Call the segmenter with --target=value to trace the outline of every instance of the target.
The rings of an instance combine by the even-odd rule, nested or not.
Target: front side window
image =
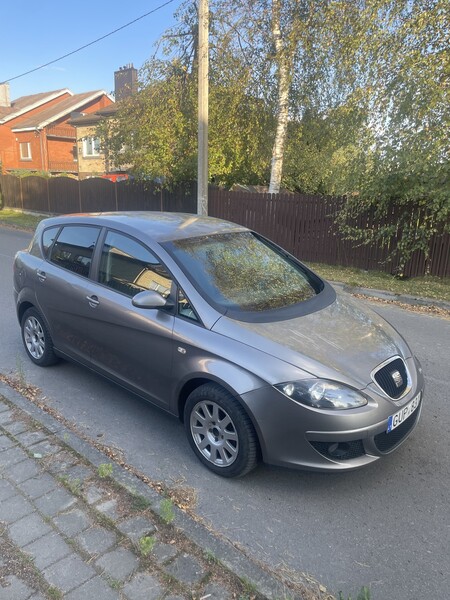
[[[134,297],[137,293],[147,290],[155,290],[166,299],[170,295],[172,283],[172,278],[160,261],[143,245],[129,237],[115,232],[109,231],[106,237],[102,252],[99,275],[99,282],[130,297]]]
[[[223,311],[230,310],[258,312],[289,307],[308,300],[319,293],[320,287],[311,274],[299,264],[288,258],[274,247],[250,232],[237,232],[177,240],[165,245],[200,292],[209,298],[211,302]]]
[[[87,157],[100,156],[100,139],[96,137],[86,137],[83,141],[83,156]]]
[[[50,261],[54,264],[88,278],[94,250],[99,234],[100,229],[98,227],[76,226],[64,226],[53,245],[51,250]]]
[[[23,142],[19,144],[20,150],[20,159],[23,160],[32,160],[31,146],[30,142]]]

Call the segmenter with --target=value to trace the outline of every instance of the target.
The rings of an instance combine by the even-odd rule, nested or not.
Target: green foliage
[[[405,264],[415,250],[422,250],[427,258],[432,236],[450,230],[450,171],[449,167],[450,141],[448,128],[450,97],[447,83],[450,70],[450,56],[445,41],[448,29],[445,18],[445,5],[441,0],[433,0],[425,5],[418,2],[392,4],[398,7],[395,13],[387,13],[379,27],[384,36],[365,42],[378,68],[372,68],[372,86],[369,90],[371,108],[370,117],[359,139],[359,150],[347,173],[347,191],[358,192],[349,195],[346,207],[339,215],[340,229],[351,239],[363,244],[378,242],[388,245],[391,257],[398,255],[400,260],[399,271],[401,275]],[[355,223],[356,218],[366,214],[375,216],[374,222]],[[383,219],[393,213],[396,218],[395,223],[387,226]]]
[[[52,176],[48,171],[38,170],[34,171],[23,169],[17,169],[9,172],[9,174],[13,175],[20,178],[24,178],[34,176],[42,177],[48,179],[52,177]]]
[[[109,463],[103,463],[98,466],[98,473],[99,477],[104,478],[110,477],[112,475],[113,471],[113,465]]]
[[[173,505],[173,503],[171,499],[166,498],[161,501],[160,506],[160,515],[162,519],[166,524],[170,524],[174,520],[175,516]]]
[[[141,72],[141,91],[122,105],[114,118],[100,123],[97,131],[107,154],[107,159],[118,168],[126,167],[139,177],[163,181],[169,185],[196,179],[197,161],[197,81],[194,75],[189,74],[177,58],[169,62],[151,60]],[[209,164],[210,179],[220,184],[231,185],[236,181],[253,184],[267,178],[269,153],[267,149],[270,140],[268,123],[271,119],[267,112],[261,111],[261,102],[245,93],[245,87],[236,82],[231,86],[211,85],[210,95]]]
[[[313,0],[286,0],[268,5],[264,1],[212,0],[210,4],[210,74],[209,181],[228,186],[234,183],[266,185],[269,181],[272,151],[280,108],[280,65],[289,68],[289,122],[284,150],[284,171],[281,185],[290,190],[347,196],[348,202],[339,217],[340,228],[347,236],[358,244],[381,242],[400,257],[400,272],[415,249],[427,253],[431,236],[449,229],[450,206],[449,139],[449,65],[447,3],[443,0],[363,0],[319,3]],[[105,120],[98,128],[109,161],[117,167],[130,167],[137,175],[171,185],[196,178],[197,152],[197,19],[195,5],[187,0],[177,12],[178,22],[163,39],[164,59],[149,61],[140,74],[140,93],[120,105],[116,119]],[[281,38],[277,38],[273,29],[275,9],[279,18]],[[383,220],[393,210],[398,220],[388,227]],[[374,225],[369,219],[358,221],[366,213],[375,217]]]
[[[143,556],[148,556],[151,552],[156,542],[156,538],[153,536],[145,536],[141,538],[140,537],[139,544],[140,550]]]
[[[370,589],[364,586],[365,587],[362,587],[358,594],[356,598],[356,600],[371,600],[371,596]],[[340,590],[338,600],[346,600],[345,596],[343,594]],[[349,594],[348,599],[348,600],[352,600],[352,598]]]

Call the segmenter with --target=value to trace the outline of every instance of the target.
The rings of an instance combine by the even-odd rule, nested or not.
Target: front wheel
[[[54,352],[52,339],[45,323],[39,312],[35,308],[30,308],[25,311],[21,321],[22,338],[26,351],[30,359],[36,364],[43,367],[51,365],[57,362],[57,358]]]
[[[216,473],[225,477],[236,477],[244,475],[257,466],[259,450],[256,433],[248,415],[230,393],[215,383],[209,383],[199,387],[190,394],[186,403],[184,411],[184,423],[189,442],[194,452],[203,464]]]

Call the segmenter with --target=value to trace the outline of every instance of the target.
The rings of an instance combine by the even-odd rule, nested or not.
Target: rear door
[[[67,225],[62,228],[52,246],[47,261],[41,263],[36,272],[37,283],[35,287],[37,302],[49,325],[55,347],[69,356],[81,361],[89,363],[90,357],[90,347],[93,342],[89,328],[90,308],[86,299],[92,292],[92,283],[89,278],[94,249],[100,234],[100,227],[81,225]]]

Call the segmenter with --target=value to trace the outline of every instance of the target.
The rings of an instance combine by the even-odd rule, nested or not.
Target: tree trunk
[[[278,66],[278,87],[277,110],[277,125],[274,143],[272,151],[271,170],[269,193],[279,193],[281,182],[283,167],[284,150],[287,132],[289,109],[289,95],[291,76],[290,67],[293,53],[292,49],[287,52],[283,45],[280,21],[280,4],[281,0],[273,0],[272,9],[272,30]]]

